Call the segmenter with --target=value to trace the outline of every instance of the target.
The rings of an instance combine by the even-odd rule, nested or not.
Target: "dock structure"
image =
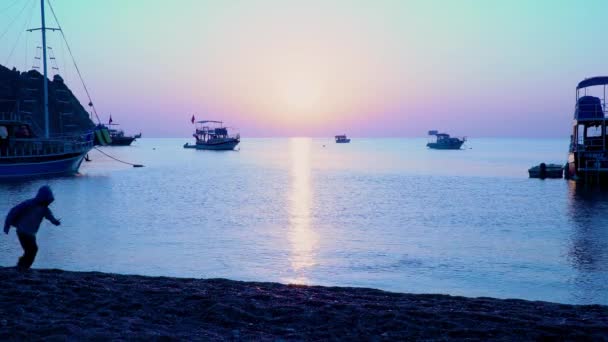
[[[608,178],[607,122],[606,99],[606,88],[608,84],[608,76],[599,76],[583,80],[576,86],[576,103],[573,124],[573,132],[571,136],[568,160],[566,171],[566,178],[592,183],[602,183],[607,184]]]

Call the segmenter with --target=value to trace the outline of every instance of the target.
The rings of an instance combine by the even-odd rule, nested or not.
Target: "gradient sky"
[[[143,132],[145,136],[189,137],[192,130],[189,120],[193,112],[198,119],[219,119],[239,128],[244,137],[291,136],[331,136],[342,132],[358,137],[424,136],[430,128],[473,137],[569,137],[576,84],[585,77],[608,74],[608,1],[522,0],[495,1],[319,0],[208,0],[51,0],[104,122],[110,113],[129,132]],[[38,35],[24,33],[18,41],[18,33],[31,18],[33,27],[39,25],[39,8],[31,7],[0,39],[0,63],[24,69],[31,66]],[[57,33],[51,33],[49,43],[55,50],[61,71],[69,86],[87,103]],[[0,36],[25,3],[38,0],[23,0],[11,7],[13,0],[0,0]],[[16,41],[17,49],[10,55]]]

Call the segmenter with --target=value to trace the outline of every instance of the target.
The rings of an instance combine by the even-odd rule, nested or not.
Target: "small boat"
[[[540,179],[549,178],[563,178],[564,168],[562,165],[554,164],[548,164],[542,163],[533,167],[528,170],[530,178],[542,178]]]
[[[351,139],[349,137],[348,139],[346,135],[336,135],[335,138],[335,142],[338,143],[350,143]]]
[[[197,126],[193,136],[196,140],[195,144],[184,144],[183,147],[201,150],[234,150],[240,142],[240,136],[238,133],[235,135],[230,135],[228,132],[228,128],[223,126],[223,121],[204,120],[196,122]]]
[[[110,138],[111,138],[110,146],[130,146],[132,142],[141,137],[141,132],[137,135],[133,136],[129,136],[125,135],[124,131],[116,128],[112,128],[112,126],[118,126],[118,124],[109,124],[110,128],[109,129]]]
[[[439,133],[435,130],[428,131],[428,135],[435,137],[435,140],[427,143],[427,147],[434,149],[451,150],[459,150],[466,140],[466,137],[459,138],[455,137],[451,137],[449,134],[443,133]]]

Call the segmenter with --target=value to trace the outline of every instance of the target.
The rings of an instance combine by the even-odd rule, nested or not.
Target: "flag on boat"
[[[193,125],[195,122],[195,117],[196,116],[192,115],[191,122]]]
[[[110,124],[112,124],[113,121],[111,116],[110,114],[109,123]]]

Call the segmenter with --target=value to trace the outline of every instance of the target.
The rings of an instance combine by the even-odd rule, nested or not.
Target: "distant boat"
[[[451,150],[459,150],[466,140],[466,137],[459,138],[453,137],[446,133],[439,133],[435,130],[428,131],[428,135],[435,137],[435,140],[427,143],[427,147],[434,149]]]
[[[548,164],[542,163],[533,167],[528,170],[530,178],[542,178],[540,179],[549,178],[562,178],[564,171],[564,166],[556,164]]]
[[[34,80],[43,83],[42,106],[45,120],[43,129],[38,129],[30,113],[21,110],[17,102],[12,111],[0,113],[0,179],[69,174],[77,173],[80,166],[87,153],[93,148],[93,131],[67,135],[50,135],[49,112],[46,31],[51,29],[45,26],[45,19],[44,12],[45,2],[41,0],[41,28],[32,30],[40,30],[42,35],[42,48],[43,78]]]
[[[228,128],[223,126],[223,121],[204,120],[196,122],[197,126],[193,137],[197,140],[192,145],[187,143],[182,146],[185,148],[189,148],[201,150],[234,150],[240,142],[240,134],[232,135],[228,134]]]
[[[118,126],[118,124],[109,124],[110,127],[109,130],[111,141],[109,145],[114,146],[129,146],[132,142],[141,137],[141,132],[137,135],[133,136],[129,136],[125,135],[124,131],[116,128],[111,128],[114,126]]]
[[[336,135],[335,138],[335,142],[338,143],[350,143],[351,139],[349,137],[348,139],[346,135]]]

